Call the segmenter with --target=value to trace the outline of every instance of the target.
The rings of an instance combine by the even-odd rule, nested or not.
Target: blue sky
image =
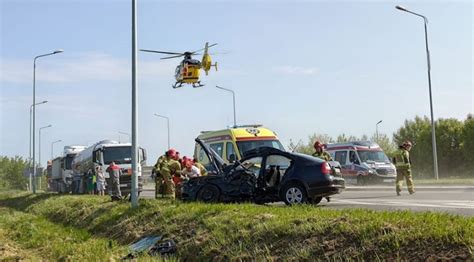
[[[206,41],[218,44],[213,51],[227,54],[215,55],[219,70],[201,78],[206,87],[172,89],[174,70],[180,60],[161,60],[159,55],[140,52],[138,69],[139,119],[139,143],[148,150],[151,164],[166,147],[166,120],[152,116],[156,113],[171,117],[171,145],[186,155],[192,154],[195,137],[203,130],[217,130],[233,124],[231,94],[215,88],[219,85],[236,91],[238,124],[260,123],[276,131],[285,145],[314,133],[328,134],[334,137],[342,133],[358,136],[375,133],[375,123],[382,118],[379,131],[390,135],[407,120],[417,115],[429,115],[429,105],[423,25],[421,18],[396,10],[394,6],[399,4],[429,17],[429,36],[432,64],[433,97],[435,117],[464,119],[468,113],[473,112],[473,5],[470,1],[162,1],[138,0],[138,44],[140,48],[175,51],[200,50]],[[49,100],[48,104],[37,106],[37,127],[53,124],[52,128],[43,130],[43,163],[50,155],[50,143],[61,138],[63,142],[54,146],[57,154],[65,144],[89,144],[106,138],[118,140],[120,131],[131,132],[131,1],[24,1],[0,0],[1,21],[0,72],[0,156],[28,155],[29,106],[32,102],[32,65],[34,56],[63,48],[65,53],[39,59],[37,65],[37,101]]]

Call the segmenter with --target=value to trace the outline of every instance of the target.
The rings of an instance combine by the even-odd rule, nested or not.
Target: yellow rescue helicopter
[[[204,86],[199,80],[200,76],[200,69],[203,69],[207,76],[212,66],[217,70],[217,62],[213,64],[212,63],[211,57],[208,51],[209,48],[217,45],[217,43],[209,45],[206,41],[205,47],[201,49],[191,52],[188,51],[183,53],[169,52],[152,50],[142,49],[139,51],[172,55],[173,56],[164,57],[160,59],[169,59],[181,57],[185,57],[181,62],[176,68],[175,74],[176,82],[172,87],[174,88],[178,88],[182,86],[182,84],[191,84],[194,88]],[[198,52],[202,51],[204,50],[203,56],[201,61],[192,58],[192,55],[199,55]]]

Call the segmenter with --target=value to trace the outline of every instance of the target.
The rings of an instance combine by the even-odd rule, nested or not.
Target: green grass
[[[110,258],[116,259],[118,254],[126,254],[126,248],[104,238],[98,238],[93,236],[85,230],[77,229],[73,227],[67,227],[53,223],[42,217],[14,210],[13,208],[0,207],[0,238],[3,243],[9,242],[5,246],[10,248],[9,254],[2,254],[4,259],[21,260],[25,259],[38,260],[65,260],[76,261],[74,260],[89,261],[100,259],[106,260]]]
[[[95,196],[61,196],[50,194],[40,194],[36,195],[18,194],[8,196],[0,193],[0,206],[12,210],[18,222],[31,216],[39,218],[39,224],[46,223],[52,227],[57,226],[62,230],[60,235],[73,232],[74,238],[86,241],[97,241],[95,247],[107,243],[106,238],[117,242],[117,249],[100,251],[86,250],[87,245],[77,247],[102,258],[124,251],[120,248],[148,235],[158,235],[176,240],[178,247],[177,259],[185,260],[204,260],[212,258],[219,260],[246,260],[250,259],[263,260],[338,260],[343,259],[366,260],[424,260],[428,258],[435,259],[473,259],[474,231],[474,218],[426,212],[422,213],[415,213],[407,211],[393,212],[380,212],[363,209],[339,210],[330,210],[308,205],[288,207],[284,206],[264,206],[252,204],[218,204],[186,203],[164,200],[141,200],[138,208],[132,209],[128,202],[117,203]],[[71,254],[69,249],[61,247],[62,252],[50,251],[51,257],[55,259]],[[23,248],[34,249],[43,244],[27,239],[36,245],[21,244]],[[8,236],[17,243],[22,243],[24,239]],[[8,223],[0,223],[2,230],[9,229]],[[76,260],[88,260],[84,256]],[[45,231],[54,231],[46,226]],[[39,233],[44,229],[37,226]]]

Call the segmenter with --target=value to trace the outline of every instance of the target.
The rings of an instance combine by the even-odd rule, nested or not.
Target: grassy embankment
[[[61,196],[43,193],[36,196],[16,193],[12,195],[0,194],[0,243],[10,249],[18,251],[23,258],[54,260],[64,258],[80,260],[119,258],[127,254],[126,246],[146,235],[159,235],[176,240],[178,247],[177,258],[190,260],[214,258],[221,259],[245,259],[249,258],[264,259],[335,259],[346,258],[370,260],[400,259],[404,260],[435,259],[473,259],[474,231],[474,218],[432,213],[392,212],[379,212],[362,209],[348,210],[331,210],[307,205],[290,207],[261,206],[252,204],[218,204],[184,203],[162,200],[141,200],[139,208],[131,209],[128,202],[117,203],[95,196]]]

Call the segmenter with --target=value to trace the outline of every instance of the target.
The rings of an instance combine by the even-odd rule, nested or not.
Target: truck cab
[[[67,145],[69,146],[64,146],[64,150],[62,156],[57,157],[51,160],[51,171],[48,178],[49,184],[49,190],[60,193],[67,193],[71,192],[71,189],[73,173],[72,162],[76,155],[83,151],[87,147],[79,145]]]
[[[100,166],[107,179],[109,178],[109,174],[106,171],[107,167],[113,162],[120,167],[122,171],[122,175],[120,178],[120,186],[122,194],[126,195],[131,192],[132,158],[132,147],[131,143],[119,143],[115,141],[105,140],[107,141],[102,141],[95,146],[92,152],[92,161],[94,166]],[[141,172],[142,168],[146,163],[146,150],[140,147],[139,150],[139,160],[138,171],[139,169],[138,181],[139,193],[142,188],[142,181]],[[95,168],[92,168],[93,172],[95,172]]]
[[[115,162],[121,169],[123,174],[120,178],[120,185],[123,195],[128,195],[131,191],[131,177],[132,171],[131,167],[132,159],[132,147],[131,143],[121,143],[111,140],[102,140],[88,147],[76,155],[73,159],[71,165],[73,171],[72,176],[72,192],[76,194],[85,193],[86,190],[87,180],[92,178],[95,173],[96,167],[100,167],[106,178],[109,179],[109,174],[105,171],[111,162]],[[144,148],[139,148],[139,172],[146,161],[146,152]],[[139,193],[142,187],[141,172],[138,173],[138,181]]]
[[[326,145],[327,152],[330,153],[333,159],[341,164],[341,172],[346,181],[363,185],[371,183],[394,183],[396,176],[396,169],[379,145],[373,142],[367,141],[352,141],[354,142],[338,143],[331,143]]]

